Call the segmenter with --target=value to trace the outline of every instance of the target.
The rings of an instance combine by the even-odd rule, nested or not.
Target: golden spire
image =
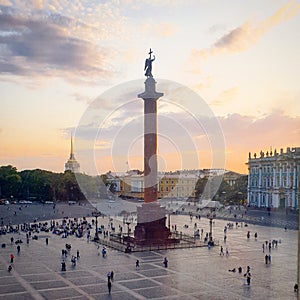
[[[66,163],[65,164],[65,171],[71,171],[75,173],[79,173],[80,171],[80,164],[76,161],[74,153],[73,140],[73,135],[71,135],[71,141],[70,139],[71,146],[70,153],[70,157]]]

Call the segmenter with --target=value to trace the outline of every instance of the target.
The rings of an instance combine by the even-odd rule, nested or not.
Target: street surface
[[[107,249],[107,257],[103,258],[100,253],[102,248],[97,249],[97,244],[87,241],[86,236],[82,238],[77,238],[70,236],[66,239],[51,233],[39,232],[39,240],[31,240],[27,246],[25,237],[22,232],[20,236],[23,242],[19,256],[16,250],[16,245],[10,245],[10,237],[18,238],[19,234],[0,235],[0,243],[6,243],[6,248],[0,248],[0,299],[10,300],[35,299],[170,299],[209,299],[213,300],[224,299],[297,299],[293,287],[297,279],[297,243],[298,231],[274,227],[259,226],[250,224],[232,228],[227,230],[227,240],[224,244],[224,227],[228,221],[215,218],[213,228],[213,237],[218,240],[224,249],[228,248],[229,255],[219,255],[220,246],[209,249],[207,247],[146,252],[138,252],[127,254],[115,250]],[[209,223],[207,218],[201,216],[201,220],[184,215],[171,215],[171,225],[176,225],[179,232],[193,234],[195,223],[199,229],[203,229],[204,234],[209,231]],[[61,272],[61,250],[65,248],[66,242],[72,245],[71,254],[76,254],[78,248],[81,257],[74,268],[70,261],[70,254],[66,260],[67,268],[66,272]],[[272,248],[270,252],[272,259],[270,264],[265,264],[265,253],[262,252],[262,243],[274,239],[278,241],[278,248]],[[106,273],[113,270],[116,277],[112,284],[112,294],[108,294]],[[252,278],[250,286],[244,284],[243,274],[250,265]],[[15,257],[12,271],[8,273],[9,257],[12,252]],[[242,274],[229,272],[229,270],[240,266],[244,269]],[[109,218],[99,218],[99,225],[107,226]],[[163,264],[164,257],[168,258],[169,263],[166,269]],[[114,221],[114,225],[122,224],[122,217]],[[138,258],[140,262],[140,269],[136,270],[135,263]],[[47,236],[49,240],[49,246],[44,242]],[[250,231],[250,238],[247,240],[247,231]],[[256,231],[258,235],[257,239],[253,238]]]

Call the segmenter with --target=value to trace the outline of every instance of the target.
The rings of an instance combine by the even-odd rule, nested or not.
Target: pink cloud
[[[192,57],[197,58],[195,59],[202,58],[206,59],[211,56],[219,55],[224,54],[237,53],[245,51],[252,46],[258,43],[259,39],[269,31],[275,26],[292,18],[298,13],[300,8],[300,4],[295,3],[295,1],[290,1],[284,5],[279,9],[272,15],[265,19],[257,22],[253,21],[247,21],[239,27],[233,29],[229,32],[217,40],[210,48],[206,49],[199,50],[195,49],[192,52]]]

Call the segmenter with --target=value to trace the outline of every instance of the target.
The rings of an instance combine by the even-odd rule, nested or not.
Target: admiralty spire
[[[71,136],[71,145],[70,156],[68,160],[65,164],[65,171],[71,171],[75,173],[79,173],[80,171],[80,165],[77,161],[74,154],[73,140],[73,136]]]

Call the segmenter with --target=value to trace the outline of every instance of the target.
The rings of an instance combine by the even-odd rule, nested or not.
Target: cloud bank
[[[102,11],[97,21],[91,18],[86,23],[84,17],[80,17],[80,3],[74,3],[67,8],[62,6],[64,2],[55,1],[49,2],[31,1],[27,7],[22,7],[22,2],[17,6],[8,1],[0,3],[0,76],[19,76],[60,77],[66,80],[80,80],[88,83],[97,80],[104,80],[114,75],[114,69],[111,62],[115,54],[114,49],[104,42],[109,34],[107,25],[110,24],[110,33],[117,31],[120,26],[122,18],[116,18],[118,10],[114,11],[114,16],[109,6],[102,6]],[[113,19],[118,19],[114,24]]]
[[[290,1],[284,5],[273,14],[264,20],[258,21],[248,21],[240,26],[233,29],[229,32],[217,40],[210,48],[206,49],[197,50],[197,49],[192,50],[192,56],[197,59],[206,59],[212,56],[220,55],[225,54],[237,53],[245,51],[252,46],[258,43],[261,37],[269,31],[275,26],[290,19],[299,13],[300,5],[294,1]]]

